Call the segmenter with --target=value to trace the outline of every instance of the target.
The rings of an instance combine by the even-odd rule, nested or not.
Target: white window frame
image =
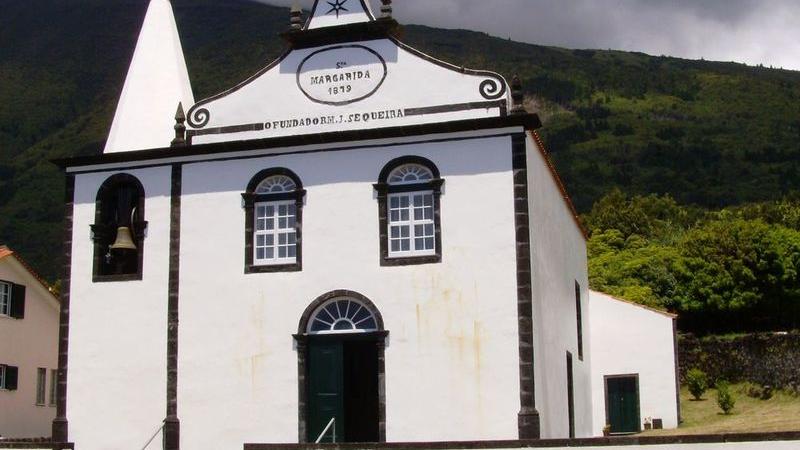
[[[435,221],[436,207],[436,200],[434,191],[430,190],[398,193],[392,193],[387,196],[387,220],[388,258],[399,258],[436,255],[436,225]],[[408,251],[399,250],[397,251],[392,251],[392,228],[396,226],[408,226],[410,246]],[[414,197],[419,195],[431,197],[431,219],[415,219],[414,214]],[[392,200],[396,198],[405,198],[409,198],[409,215],[408,220],[392,221]],[[433,248],[418,250],[416,248],[416,238],[433,239]],[[416,236],[416,226],[425,226],[427,225],[431,226],[433,230],[432,235]]]
[[[10,316],[11,310],[12,291],[12,287],[11,283],[0,281],[0,316],[6,317]]]
[[[7,366],[3,364],[0,364],[0,390],[6,390],[6,368]]]
[[[46,396],[46,389],[47,369],[43,368],[37,368],[36,401],[36,406],[45,406]]]
[[[258,202],[254,204],[253,217],[254,221],[253,226],[253,265],[259,266],[295,264],[297,261],[297,252],[298,248],[297,237],[297,204],[295,200],[282,200],[278,201]],[[280,234],[293,233],[295,237],[294,243],[287,246],[294,246],[295,250],[295,256],[281,258],[279,255],[279,240]],[[259,217],[258,212],[260,207],[268,207],[270,206],[274,207],[274,213],[272,218],[274,221],[274,228],[271,230],[258,230]],[[272,236],[274,249],[273,258],[258,259],[258,236]],[[280,206],[289,206],[295,208],[294,214],[295,224],[293,227],[279,228],[279,212]]]

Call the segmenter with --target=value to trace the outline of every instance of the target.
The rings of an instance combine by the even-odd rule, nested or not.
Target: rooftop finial
[[[290,16],[290,30],[300,30],[303,28],[302,11],[298,0],[294,0],[291,7]]]
[[[175,115],[175,119],[176,123],[174,127],[175,131],[175,137],[171,143],[171,147],[180,147],[185,146],[186,142],[186,128],[185,124],[186,118],[183,107],[180,101]]]
[[[518,75],[514,75],[511,85],[511,89],[512,105],[511,114],[523,114],[527,113],[524,104],[524,93],[522,87],[522,83]]]
[[[380,0],[382,1],[381,12],[381,18],[386,19],[390,19],[392,16],[392,0]]]

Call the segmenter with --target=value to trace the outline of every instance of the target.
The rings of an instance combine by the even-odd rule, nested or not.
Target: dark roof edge
[[[541,121],[536,114],[513,115],[427,124],[322,133],[226,142],[193,145],[173,148],[169,147],[134,151],[56,159],[50,161],[63,170],[71,167],[147,161],[203,155],[220,154],[252,150],[325,144],[415,136],[482,130],[515,126],[521,126],[528,130],[534,130],[541,127]]]

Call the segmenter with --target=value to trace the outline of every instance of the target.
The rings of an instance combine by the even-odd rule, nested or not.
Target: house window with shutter
[[[11,284],[6,282],[0,282],[0,315],[8,316],[10,312],[11,288]]]
[[[25,303],[26,289],[24,285],[15,284],[7,281],[0,281],[0,316],[5,316],[23,320],[25,311]]]
[[[18,368],[14,366],[0,364],[0,390],[16,390],[17,388]]]
[[[274,168],[261,171],[251,180],[243,194],[245,213],[245,273],[252,273],[302,271],[302,211],[305,194],[299,177],[290,170],[282,168]]]
[[[385,166],[375,187],[378,193],[380,230],[381,265],[388,266],[434,263],[440,262],[442,253],[440,207],[441,189],[443,182],[435,165],[427,159],[414,156],[408,156],[393,160]]]
[[[95,224],[90,227],[94,243],[94,259],[93,278],[94,282],[142,280],[142,273],[144,240],[147,223],[144,219],[145,195],[144,188],[138,179],[128,174],[116,174],[107,179],[100,187],[96,200]]]

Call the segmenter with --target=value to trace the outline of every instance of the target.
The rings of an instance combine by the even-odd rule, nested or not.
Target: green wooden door
[[[611,426],[611,433],[632,433],[641,431],[640,428],[638,388],[638,380],[634,375],[629,377],[614,377],[606,379],[607,399],[607,415],[608,421]]]
[[[313,342],[309,344],[308,373],[308,442],[314,442],[326,427],[332,418],[336,419],[334,427],[326,433],[321,442],[334,442],[334,430],[337,442],[341,442],[345,426],[344,419],[343,342],[335,342],[325,343]]]

